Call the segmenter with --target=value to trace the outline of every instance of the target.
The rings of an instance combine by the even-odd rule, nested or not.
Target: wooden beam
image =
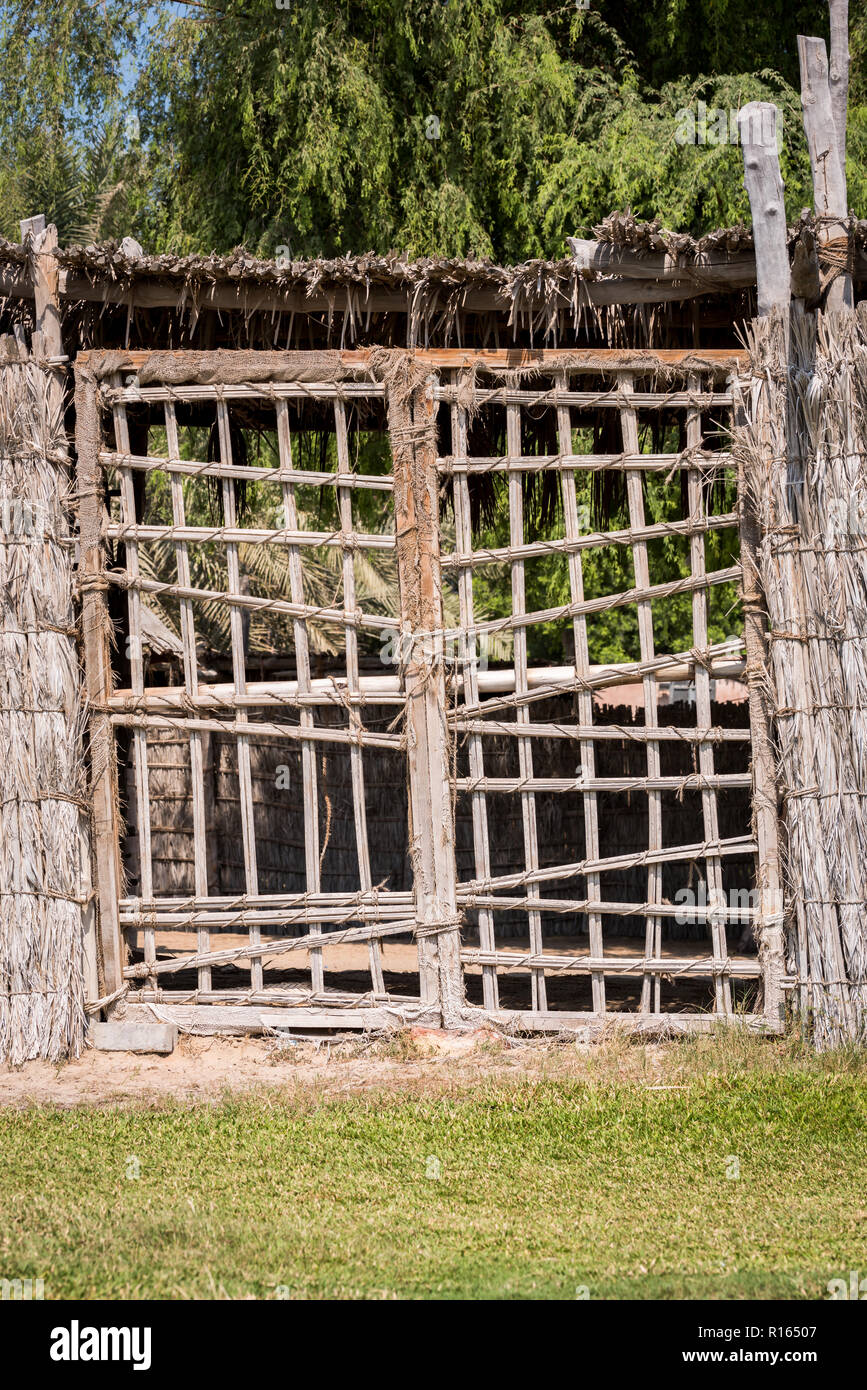
[[[841,254],[848,256],[847,204],[845,182],[839,156],[838,136],[832,106],[827,52],[823,39],[798,35],[798,44],[801,78],[801,97],[804,123],[810,157],[816,217],[823,219],[819,229],[820,260],[822,246],[834,241]],[[835,275],[828,288],[825,307],[830,310],[853,306],[852,277],[846,270]]]
[[[504,1026],[512,1035],[531,1032],[576,1033],[579,1041],[608,1040],[615,1036],[672,1037],[714,1033],[720,1030],[720,1018],[718,1014],[653,1013],[647,1014],[609,1011],[603,1015],[586,1012],[499,1010],[490,1015],[480,1014],[480,1022]],[[782,1032],[781,1026],[771,1026],[764,1014],[731,1014],[725,1021],[726,1027],[762,1035],[774,1035]]]
[[[756,252],[758,312],[761,317],[769,314],[773,308],[788,308],[790,296],[790,273],[782,180],[777,145],[780,113],[772,103],[753,101],[738,112],[738,124],[745,169],[745,186],[749,195]]]
[[[130,285],[107,279],[91,279],[87,274],[61,269],[61,298],[68,303],[90,303],[147,309],[169,308],[182,312],[195,308],[198,316],[208,310],[241,312],[248,317],[256,312],[304,315],[335,313],[335,297],[319,292],[265,285],[220,283],[200,287],[199,294],[180,283],[176,284],[140,273]],[[713,293],[727,293],[739,285],[716,284],[712,272],[702,283],[689,279],[656,285],[653,277],[582,281],[582,293],[592,306],[636,303],[675,302]],[[382,288],[353,300],[356,314],[409,313],[414,292]],[[495,286],[469,287],[462,292],[461,309],[469,313],[511,312],[514,303],[508,292]],[[0,272],[0,296],[32,299],[32,290],[14,274]],[[745,274],[745,285],[755,282]]]
[[[316,313],[334,313],[334,295],[266,285],[220,283],[200,286],[198,293],[185,285],[145,278],[141,273],[130,285],[107,280],[92,280],[86,275],[69,270],[63,296],[70,302],[89,302],[146,308],[173,308],[181,310],[195,306],[199,314],[209,309],[251,313],[280,311],[306,316]],[[711,272],[701,284],[684,273],[680,281],[657,285],[652,277],[582,282],[582,293],[592,306],[619,304],[678,301],[712,293],[725,293],[740,286],[727,284],[724,276],[719,284]],[[356,314],[379,313],[409,314],[415,291],[377,288],[364,295],[359,287],[347,286],[347,291],[360,290],[354,300]],[[481,313],[511,311],[514,302],[506,288],[467,285],[460,298],[462,311]],[[744,284],[753,283],[744,273]]]
[[[171,1003],[145,1004],[131,1003],[126,1016],[130,1022],[166,1021],[199,1035],[228,1034],[255,1034],[277,1030],[378,1030],[384,1028],[397,1031],[411,1023],[423,1026],[436,1025],[434,1012],[396,1007],[349,1010],[289,1007],[279,1010],[257,1006],[184,1005]],[[575,1033],[579,1040],[630,1034],[668,1037],[716,1032],[720,1027],[719,1017],[713,1014],[664,1013],[648,1015],[611,1012],[604,1014],[574,1011],[497,1010],[489,1015],[480,1009],[474,1011],[479,1026],[492,1025],[505,1027],[511,1035],[536,1032]],[[772,1026],[763,1014],[732,1015],[726,1025],[756,1034],[772,1035],[782,1032],[781,1025]]]
[[[300,317],[335,312],[335,300],[318,291],[308,296],[303,289],[282,289],[272,286],[219,284],[201,287],[198,295],[179,284],[139,275],[130,285],[91,277],[79,271],[59,269],[60,300],[66,305],[85,303],[143,309],[169,308],[181,313],[194,308],[200,317],[208,310],[236,312],[248,316],[258,312],[294,314]],[[642,270],[644,259],[632,252],[606,248],[604,244],[588,243],[602,248],[596,254],[602,263],[609,256],[611,279],[582,280],[581,292],[586,302],[595,307],[636,303],[674,303],[712,295],[723,295],[751,287],[756,281],[754,254],[745,252],[730,260],[715,261],[716,252],[692,265],[663,267],[666,258],[651,256]],[[408,314],[412,293],[381,288],[353,301],[356,312]],[[462,300],[462,310],[471,313],[509,312],[513,307],[510,295],[494,287],[467,287]],[[0,272],[0,298],[33,299],[33,289],[26,276],[8,267]],[[859,252],[856,266],[859,278],[867,278],[867,256]]]
[[[704,292],[720,292],[748,287],[755,284],[756,275],[755,254],[751,251],[730,253],[717,251],[701,253],[693,260],[668,252],[643,253],[611,243],[570,237],[567,241],[572,251],[573,257],[580,269],[656,285],[682,284],[692,280]]]
[[[125,1022],[136,1023],[160,1021],[175,1024],[180,1030],[193,1032],[197,1035],[227,1035],[273,1033],[280,1030],[397,1031],[411,1024],[435,1026],[438,1018],[433,1010],[424,1010],[418,1005],[394,1005],[353,1009],[327,1006],[300,1007],[248,1006],[211,1004],[193,1005],[174,1003],[133,1003],[128,1005]]]
[[[661,367],[675,368],[692,365],[699,359],[701,364],[716,367],[724,377],[733,369],[748,365],[749,355],[745,349],[734,348],[698,350],[691,349],[525,348],[502,349],[418,348],[413,351],[413,358],[435,370],[474,366],[499,370],[535,365],[554,368],[573,367],[577,371],[606,372],[618,369],[635,373],[651,374]],[[125,352],[121,370],[136,372],[156,354],[181,360],[187,357],[207,366],[210,355],[215,366],[219,365],[220,353],[206,354],[179,349],[130,349]],[[376,349],[360,348],[335,352],[335,359],[344,367],[366,367]],[[258,353],[254,350],[239,350],[232,353],[236,360],[242,351],[251,373],[255,373],[257,356],[264,361],[274,355],[267,352]],[[76,358],[77,365],[86,365],[103,354],[103,349],[80,351]]]

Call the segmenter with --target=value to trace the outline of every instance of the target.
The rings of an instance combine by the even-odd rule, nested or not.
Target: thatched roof
[[[721,306],[709,318],[722,324],[750,316],[755,274],[752,232],[744,225],[718,230],[697,238],[616,212],[595,227],[593,241],[571,241],[573,254],[558,260],[535,259],[506,267],[482,259],[422,258],[368,253],[294,261],[258,259],[241,247],[226,255],[146,255],[131,239],[58,249],[64,316],[90,316],[82,341],[126,346],[153,341],[153,324],[130,335],[129,318],[167,309],[184,322],[183,337],[200,342],[199,316],[209,311],[230,312],[243,323],[244,345],[301,346],[312,319],[317,345],[348,347],[368,341],[394,340],[413,345],[507,345],[511,340],[553,345],[617,338],[612,316],[619,319],[620,340],[654,342],[649,317],[672,319],[658,308],[698,299]],[[0,294],[12,302],[33,297],[27,273],[27,245],[0,240]],[[96,328],[92,305],[119,307],[127,314],[126,343],[116,343],[116,332]],[[867,278],[867,221],[853,222],[856,278]],[[253,331],[262,344],[249,342],[253,318],[263,316]],[[798,223],[789,234],[795,240],[804,224]],[[643,319],[643,332],[635,333],[635,320]],[[380,315],[392,316],[386,332]]]

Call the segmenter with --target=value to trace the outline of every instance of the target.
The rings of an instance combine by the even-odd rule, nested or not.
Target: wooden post
[[[34,288],[35,310],[35,331],[40,334],[44,355],[50,358],[58,358],[63,355],[59,290],[59,267],[54,253],[58,245],[58,237],[55,225],[44,226],[44,217],[31,219],[32,223],[42,222],[42,228],[31,234],[31,276]]]
[[[787,311],[790,297],[790,273],[783,189],[777,144],[780,113],[772,103],[752,102],[739,111],[738,124],[745,169],[745,186],[749,196],[753,225],[756,260],[758,313],[765,317],[774,307]]]
[[[830,60],[829,81],[833,116],[837,139],[837,146],[843,184],[844,206],[848,202],[846,190],[846,165],[847,119],[849,63],[848,28],[848,0],[829,0],[830,34]]]
[[[742,578],[741,583],[751,746],[752,806],[757,852],[757,882],[759,916],[754,929],[761,962],[764,994],[763,1005],[769,1028],[779,1029],[786,1018],[782,980],[786,973],[783,888],[779,828],[779,800],[771,719],[767,696],[767,612],[759,574],[761,532],[751,491],[747,485],[743,457],[738,460],[739,531]],[[731,377],[730,382],[734,400],[733,421],[735,428],[745,423],[743,402],[737,377]]]
[[[739,526],[747,683],[749,695],[753,816],[757,845],[759,909],[756,937],[763,969],[764,1011],[770,1028],[780,1028],[785,1008],[781,983],[785,970],[782,875],[780,861],[778,797],[775,762],[765,683],[767,655],[765,606],[759,583],[758,560],[761,534],[742,461],[738,469]],[[745,170],[745,182],[751,205],[756,256],[759,317],[778,313],[782,318],[784,342],[788,353],[788,326],[791,282],[783,192],[776,137],[779,114],[773,104],[750,103],[738,115]],[[729,379],[735,401],[734,425],[743,424],[744,414],[737,377]]]
[[[463,993],[457,901],[455,843],[445,679],[439,536],[439,493],[435,450],[433,378],[412,390],[403,408],[389,395],[389,419],[393,439],[395,524],[400,595],[402,662],[407,704],[407,753],[409,772],[410,845],[413,870],[421,997],[439,1009],[443,1026],[456,1026],[462,1022]]]
[[[819,234],[820,260],[822,246],[834,241],[838,251],[848,259],[847,201],[844,173],[840,163],[838,136],[832,105],[827,53],[824,41],[817,38],[798,36],[803,116],[811,164],[815,212],[820,221]],[[825,307],[830,310],[853,306],[852,278],[847,270],[835,275],[829,286]]]
[[[89,371],[78,369],[75,384],[77,479],[81,557],[80,579],[86,691],[90,712],[91,807],[94,859],[99,907],[99,931],[102,961],[102,989],[109,996],[123,988],[124,951],[119,921],[119,902],[122,882],[115,743],[108,705],[112,682],[109,642],[110,624],[105,596],[104,549],[102,541],[103,501],[99,452],[101,433],[97,382]],[[107,1012],[124,1013],[123,1005]]]

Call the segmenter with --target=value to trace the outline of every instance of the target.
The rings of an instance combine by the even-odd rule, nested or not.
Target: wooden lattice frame
[[[683,363],[684,354],[539,353],[534,364],[550,378],[542,385],[503,373],[520,355],[434,352],[413,355],[412,448],[394,446],[394,479],[370,478],[351,472],[344,403],[353,396],[389,396],[375,375],[357,380],[365,353],[336,354],[333,382],[256,382],[255,353],[244,384],[141,385],[103,376],[85,354],[76,370],[85,654],[89,692],[104,989],[119,998],[135,984],[135,1004],[228,1026],[256,1027],[264,1006],[286,1008],[297,1023],[372,1027],[414,1018],[458,1026],[485,1016],[530,1029],[600,1026],[611,1020],[640,1029],[704,1028],[732,1015],[731,978],[763,978],[765,1012],[738,1016],[755,1028],[779,1027],[779,960],[732,961],[726,949],[725,920],[744,920],[745,910],[709,910],[710,953],[677,960],[676,973],[713,980],[713,1014],[660,1013],[660,981],[674,967],[661,953],[661,865],[672,860],[702,857],[713,894],[725,854],[755,852],[753,833],[720,843],[716,807],[720,786],[750,784],[747,773],[725,778],[713,771],[713,743],[742,733],[711,726],[710,679],[718,650],[707,645],[707,589],[740,576],[740,566],[707,574],[703,539],[711,525],[735,525],[737,516],[705,517],[703,477],[730,459],[701,438],[701,407],[730,408],[733,355],[709,354]],[[311,832],[305,850],[307,893],[259,896],[247,746],[249,705],[298,708],[300,726],[274,728],[301,741],[304,803]],[[369,486],[394,490],[402,632],[410,654],[392,691],[375,695],[403,715],[404,732],[374,733],[364,728],[365,689],[358,671],[357,627],[389,628],[389,620],[354,611],[354,550],[384,542],[353,531],[351,492]],[[189,734],[197,896],[187,900],[153,900],[148,873],[147,728],[152,723],[183,728]],[[189,587],[188,547],[204,536],[184,523],[183,475],[209,475],[222,486],[224,522],[206,537],[225,546],[229,584],[216,599],[230,606],[234,678],[230,691],[203,691],[197,677],[193,604],[203,595]],[[207,886],[200,733],[217,725],[237,738],[247,892],[228,902],[201,895]],[[372,889],[361,748],[402,746],[407,749],[414,895]],[[185,691],[171,700],[143,686],[140,597],[149,587],[138,571],[137,545],[157,532],[174,543],[179,581],[167,590],[180,602]],[[632,591],[585,600],[581,552],[601,539],[579,533],[575,474],[604,468],[625,472],[630,528],[604,537],[630,546],[636,572]],[[315,748],[320,739],[349,741],[360,882],[357,894],[320,893]],[[510,545],[492,557],[510,566],[513,616],[485,624],[473,621],[472,572],[493,555],[471,549],[469,476],[487,470],[508,475]],[[280,608],[293,622],[297,660],[294,689],[246,691],[241,639],[241,609],[263,603]],[[113,725],[131,727],[142,856],[141,902],[121,897]],[[605,958],[605,915],[625,907],[599,898],[600,873],[638,863],[647,866],[647,900],[629,906],[646,921],[642,956]],[[287,400],[310,394],[333,402],[339,469],[322,476],[293,467]],[[535,799],[578,790],[585,815],[586,860],[540,870]],[[244,396],[269,399],[277,413],[279,468],[246,470],[232,463],[227,401]],[[112,692],[107,642],[104,539],[125,541],[132,690]],[[649,848],[640,855],[604,856],[598,840],[597,793],[629,786],[649,798]],[[589,669],[587,614],[628,602],[639,611],[640,660],[633,668]],[[240,592],[236,548],[241,540],[289,547],[291,591],[288,601],[260,600]],[[496,789],[520,797],[524,826],[525,866],[506,878],[491,878],[487,795]],[[559,478],[566,532],[559,541],[525,541],[520,475],[529,469],[554,471]],[[307,924],[306,936],[267,945],[269,957],[306,947],[310,953],[310,988],[277,992],[263,989],[261,930],[273,921]],[[222,463],[180,462],[174,408],[177,400],[213,400],[219,425]],[[253,471],[258,482],[269,472],[282,494],[285,526],[273,532],[238,531],[231,478]],[[371,988],[364,995],[338,996],[327,990],[319,946],[324,927],[328,938],[368,942]],[[524,561],[551,551],[567,557],[572,602],[556,613],[525,613]],[[513,631],[514,675],[511,693],[484,700],[467,637],[495,629]],[[303,548],[324,543],[343,547],[344,607],[319,609],[304,602]],[[532,672],[527,663],[526,628],[555,616],[572,619],[576,655],[572,671]],[[642,681],[646,727],[615,731],[593,720],[593,690],[628,676]],[[345,683],[339,693],[311,680],[307,624],[325,620],[345,626]],[[651,602],[684,590],[692,595],[692,651],[659,656],[654,650]],[[661,794],[694,785],[702,791],[703,839],[696,845],[665,847],[662,842]],[[641,477],[646,470],[688,474],[689,516],[679,523],[646,524]],[[383,937],[412,931],[417,939],[419,996],[394,998],[384,987],[378,947]],[[170,474],[174,525],[167,529],[133,525],[132,473],[156,468]],[[693,731],[660,727],[656,715],[658,677],[686,667],[695,675],[697,726]],[[637,411],[666,408],[685,412],[688,448],[679,456],[645,454],[639,448]],[[582,756],[583,781],[549,784],[533,777],[533,740],[544,736],[573,738]],[[125,412],[127,403],[162,403],[169,446],[165,460],[130,454]],[[613,454],[572,454],[575,413],[603,408],[618,412],[624,448]],[[298,531],[295,489],[299,483],[335,486],[341,528],[333,536]],[[599,780],[595,775],[595,746],[611,736],[633,738],[646,745],[647,777]],[[507,451],[500,459],[467,456],[467,416],[493,402],[506,407]],[[590,952],[566,956],[545,952],[541,916],[553,908],[587,916]],[[691,571],[687,579],[651,586],[646,543],[662,533],[689,540]],[[764,782],[755,804],[759,840],[776,847],[765,729],[751,697],[753,775]],[[591,976],[591,1010],[566,1013],[546,1006],[546,975],[564,969]],[[560,453],[521,456],[521,410],[555,409]],[[476,877],[457,883],[452,795],[471,799]],[[484,775],[484,737],[493,731],[517,739],[520,777],[494,783]],[[531,724],[531,705],[542,694],[575,693],[580,722],[568,728]],[[693,742],[699,763],[695,778],[662,778],[659,745],[674,736]],[[527,913],[531,949],[519,953],[498,946],[494,922],[504,905]],[[196,951],[182,960],[157,961],[153,932],[168,924],[196,930]],[[625,974],[641,976],[640,1008],[628,1014],[606,1012],[606,979]],[[531,973],[531,1007],[525,1011],[499,1007],[498,976],[517,967]],[[230,996],[212,989],[211,968],[228,960],[250,961],[250,989]],[[438,491],[446,478],[454,483],[455,553],[439,557]],[[558,904],[533,894],[533,884],[580,875],[586,879],[586,895]],[[443,633],[440,570],[457,574],[462,628]],[[761,868],[758,925],[780,909],[775,857]],[[106,467],[120,478],[123,521],[107,524],[99,491]],[[438,458],[430,429],[438,402],[451,412],[453,453]],[[247,947],[213,951],[208,930],[230,922],[249,931]],[[349,707],[348,731],[316,726],[315,706],[338,699]],[[100,394],[113,412],[116,448],[93,447]],[[443,637],[459,643],[460,699],[447,690]],[[160,982],[183,967],[197,970],[197,991],[174,997]],[[461,970],[482,968],[482,1009],[465,1005]],[[145,965],[125,964],[123,931],[144,929]],[[459,941],[461,913],[478,911],[479,946]],[[467,738],[470,776],[453,776],[453,744]],[[667,372],[662,390],[636,390],[635,376]],[[605,373],[593,390],[572,389],[575,374]],[[149,355],[129,354],[134,371]],[[479,367],[498,376],[475,379]]]
[[[776,861],[770,866],[773,889],[764,893],[757,909],[723,907],[722,859],[757,851],[752,835],[720,841],[717,803],[720,788],[752,785],[757,770],[768,782],[767,729],[753,711],[753,731],[713,727],[711,713],[712,664],[723,652],[708,643],[708,587],[740,578],[740,565],[708,573],[703,538],[712,529],[739,526],[738,512],[707,516],[704,505],[706,480],[718,468],[733,468],[731,455],[702,438],[702,408],[723,425],[732,408],[731,363],[669,360],[664,388],[635,391],[636,362],[602,353],[589,372],[605,372],[600,390],[575,390],[569,375],[587,372],[583,360],[559,372],[552,353],[550,382],[542,387],[518,375],[469,391],[457,372],[439,397],[451,403],[453,455],[439,460],[441,474],[453,478],[457,540],[454,553],[442,557],[443,568],[458,573],[463,631],[461,698],[452,717],[452,728],[467,739],[470,776],[456,779],[456,790],[472,797],[475,879],[458,884],[458,907],[478,911],[479,947],[465,946],[460,955],[465,966],[481,967],[486,1011],[513,1024],[518,1021],[538,1029],[597,1023],[606,1016],[605,976],[641,975],[641,1004],[632,1019],[641,1028],[659,1026],[662,977],[711,978],[714,990],[714,1015],[733,1016],[731,979],[764,979],[765,1013],[748,1019],[757,1026],[778,1025],[781,961],[731,960],[725,934],[726,922],[780,920]],[[629,674],[641,678],[645,709],[644,727],[615,728],[593,721],[592,691],[624,679],[623,666],[591,672],[588,658],[587,615],[621,604],[636,604],[641,657]],[[709,923],[710,952],[673,961],[661,949],[661,922],[675,910],[661,899],[661,867],[673,861],[704,860],[710,903],[691,918]],[[583,802],[587,857],[579,863],[539,869],[536,797],[578,791]],[[601,872],[647,865],[647,900],[629,904],[629,911],[645,916],[645,950],[641,956],[605,958],[603,923],[607,914],[623,913],[622,901],[601,901]],[[597,793],[630,788],[647,795],[649,842],[645,855],[601,856],[596,805]],[[629,528],[600,535],[579,534],[576,475],[604,469],[624,471],[629,513]],[[510,545],[496,550],[472,550],[468,479],[473,473],[501,472],[509,478]],[[523,871],[493,878],[486,792],[509,792],[523,799],[525,865]],[[521,472],[553,469],[558,474],[565,522],[563,539],[525,540],[522,514]],[[542,687],[536,671],[531,690],[525,635],[530,623],[572,618],[576,661],[573,672],[551,672]],[[514,634],[514,693],[481,699],[469,638],[510,628]],[[629,545],[634,565],[635,588],[585,600],[582,552],[605,541]],[[568,557],[571,602],[565,608],[527,615],[523,562],[545,553]],[[693,644],[690,651],[667,655],[655,651],[651,601],[688,591],[692,601]],[[689,515],[681,522],[646,524],[641,473],[686,471]],[[477,624],[473,611],[472,571],[493,561],[509,565],[512,586],[512,619]],[[660,728],[657,715],[658,679],[687,662],[695,685],[696,729]],[[702,803],[702,841],[688,845],[663,846],[661,798],[664,792],[700,789]],[[679,411],[685,416],[686,449],[680,455],[643,453],[639,446],[638,411]],[[583,780],[550,782],[533,776],[533,739],[573,738],[582,760]],[[625,737],[645,744],[647,776],[622,780],[595,776],[595,750],[598,741]],[[506,454],[501,458],[474,458],[467,451],[467,410],[480,411],[488,403],[506,408]],[[582,411],[610,409],[618,415],[623,447],[615,454],[573,454],[573,428],[581,424]],[[546,953],[541,924],[543,911],[587,915],[590,951],[581,954]],[[664,534],[681,537],[690,543],[690,576],[683,580],[651,585],[647,542]],[[587,1012],[566,1012],[547,1008],[545,975],[567,970],[590,975],[593,1007]],[[560,452],[557,456],[521,455],[521,411],[556,409]],[[519,777],[492,779],[484,775],[484,735],[515,737],[518,745]],[[723,776],[714,772],[714,744],[728,740],[762,742],[752,773]],[[573,693],[578,706],[579,723],[531,725],[529,712],[534,699]],[[518,969],[532,973],[531,1006],[526,1011],[501,1009],[498,996],[498,973]],[[696,774],[688,777],[662,777],[659,756],[661,742],[676,739],[692,742],[698,763]],[[529,950],[501,948],[495,938],[496,912],[527,913]],[[555,902],[533,893],[533,885],[582,875],[588,891],[582,896]],[[636,365],[644,372],[659,372],[660,363],[650,354]],[[677,1016],[678,1026],[702,1026],[700,1019]],[[768,863],[756,880],[769,890]]]

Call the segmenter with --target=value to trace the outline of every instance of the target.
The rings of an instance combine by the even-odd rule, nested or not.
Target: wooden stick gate
[[[705,540],[716,531],[753,535],[734,509],[713,512],[711,482],[733,475],[727,437],[738,358],[731,353],[504,352],[82,353],[75,368],[85,635],[104,989],[114,1008],[211,1028],[384,1027],[415,1021],[461,1027],[486,1021],[533,1032],[618,1025],[649,1032],[704,1029],[737,1017],[753,1028],[777,1030],[783,965],[776,952],[732,953],[726,927],[779,925],[775,798],[757,687],[751,690],[751,727],[715,724],[711,682],[743,672],[741,641],[710,642],[709,601],[719,586],[740,583],[740,563],[708,568]],[[300,753],[300,802],[286,813],[303,824],[303,890],[263,891],[262,746]],[[155,887],[154,843],[161,835],[153,757],[163,735],[181,747],[192,858],[187,892]],[[407,782],[405,839],[412,883],[381,881],[369,783],[377,759],[403,758]],[[242,891],[220,892],[209,825],[206,740],[229,747],[243,865]],[[347,759],[347,816],[354,827],[356,880],[352,890],[322,891],[334,810],[323,754]],[[507,544],[474,544],[474,492],[482,478],[504,477],[509,499]],[[580,499],[591,476],[623,477],[629,526],[591,531]],[[635,660],[591,662],[593,616],[618,610],[636,615]],[[284,624],[295,668],[253,680],[247,643],[254,623]],[[330,411],[334,466],[303,467],[296,452],[293,411]],[[156,682],[144,656],[155,603],[176,625],[180,682]],[[123,888],[117,737],[128,740],[137,891]],[[647,800],[647,847],[627,854],[604,842],[612,814],[631,797]],[[203,672],[197,622],[204,608],[227,616],[230,680]],[[396,555],[397,601],[359,607],[357,580],[370,553]],[[614,548],[631,557],[632,584],[587,597],[584,557]],[[563,535],[528,536],[526,479],[538,474],[557,495]],[[386,473],[358,467],[361,411],[386,412],[391,465]],[[689,926],[707,933],[701,950],[666,941],[666,926],[684,913],[665,891],[681,873],[706,890],[685,912]],[[594,694],[627,683],[640,688],[644,723],[613,724],[600,717]],[[551,557],[566,577],[568,600],[538,609],[528,602],[528,572]],[[692,643],[660,654],[657,615],[684,594],[691,609]],[[695,725],[685,728],[660,718],[660,682],[694,682]],[[578,818],[572,853],[552,860],[545,817],[565,797]],[[476,575],[508,572],[511,614],[479,618]],[[498,806],[520,803],[522,862],[499,864]],[[256,548],[284,565],[281,591],[256,592],[241,561]],[[755,864],[757,837],[766,849],[760,893],[734,906],[729,867]],[[658,489],[685,487],[683,517],[647,519],[646,478]],[[112,594],[126,596],[124,681],[114,679],[110,650]],[[330,552],[340,555],[333,600],[309,600],[310,565]],[[299,492],[327,494],[337,525],[313,530],[299,514]],[[531,646],[563,630],[575,655],[567,665],[533,664]],[[268,525],[247,524],[238,504],[245,487],[275,499]],[[663,413],[685,445],[646,452],[646,426]],[[720,798],[751,793],[738,834],[720,833]],[[472,445],[486,419],[504,423],[505,453],[474,453]],[[324,632],[340,635],[340,667],[318,676],[314,656]],[[643,748],[643,774],[605,772],[612,749]],[[204,484],[217,500],[210,524],[186,517],[193,491]],[[576,770],[547,777],[536,770],[551,749],[575,751]],[[369,673],[367,651],[375,640],[397,651],[396,669]],[[358,525],[365,495],[390,509],[388,529]],[[477,650],[493,640],[512,644],[512,663],[488,669]],[[202,583],[190,570],[197,550],[219,560],[221,582]],[[243,429],[266,436],[275,462],[249,462]],[[672,842],[673,813],[694,804],[695,834]],[[529,424],[551,419],[557,450],[539,453]],[[486,772],[494,739],[514,765],[508,776]],[[637,922],[639,947],[610,937],[608,923]],[[173,575],[156,574],[148,557],[157,548],[173,556]],[[457,622],[445,622],[442,586],[456,586]],[[744,754],[740,771],[717,771],[720,750]],[[209,418],[212,449],[197,458],[195,431]],[[673,556],[674,578],[657,575],[661,541]],[[645,891],[624,897],[624,883],[637,868]],[[608,443],[600,450],[587,429],[602,418]],[[440,518],[446,493],[454,515],[454,536]],[[357,981],[360,948],[368,984]],[[153,519],[152,493],[165,510]]]

